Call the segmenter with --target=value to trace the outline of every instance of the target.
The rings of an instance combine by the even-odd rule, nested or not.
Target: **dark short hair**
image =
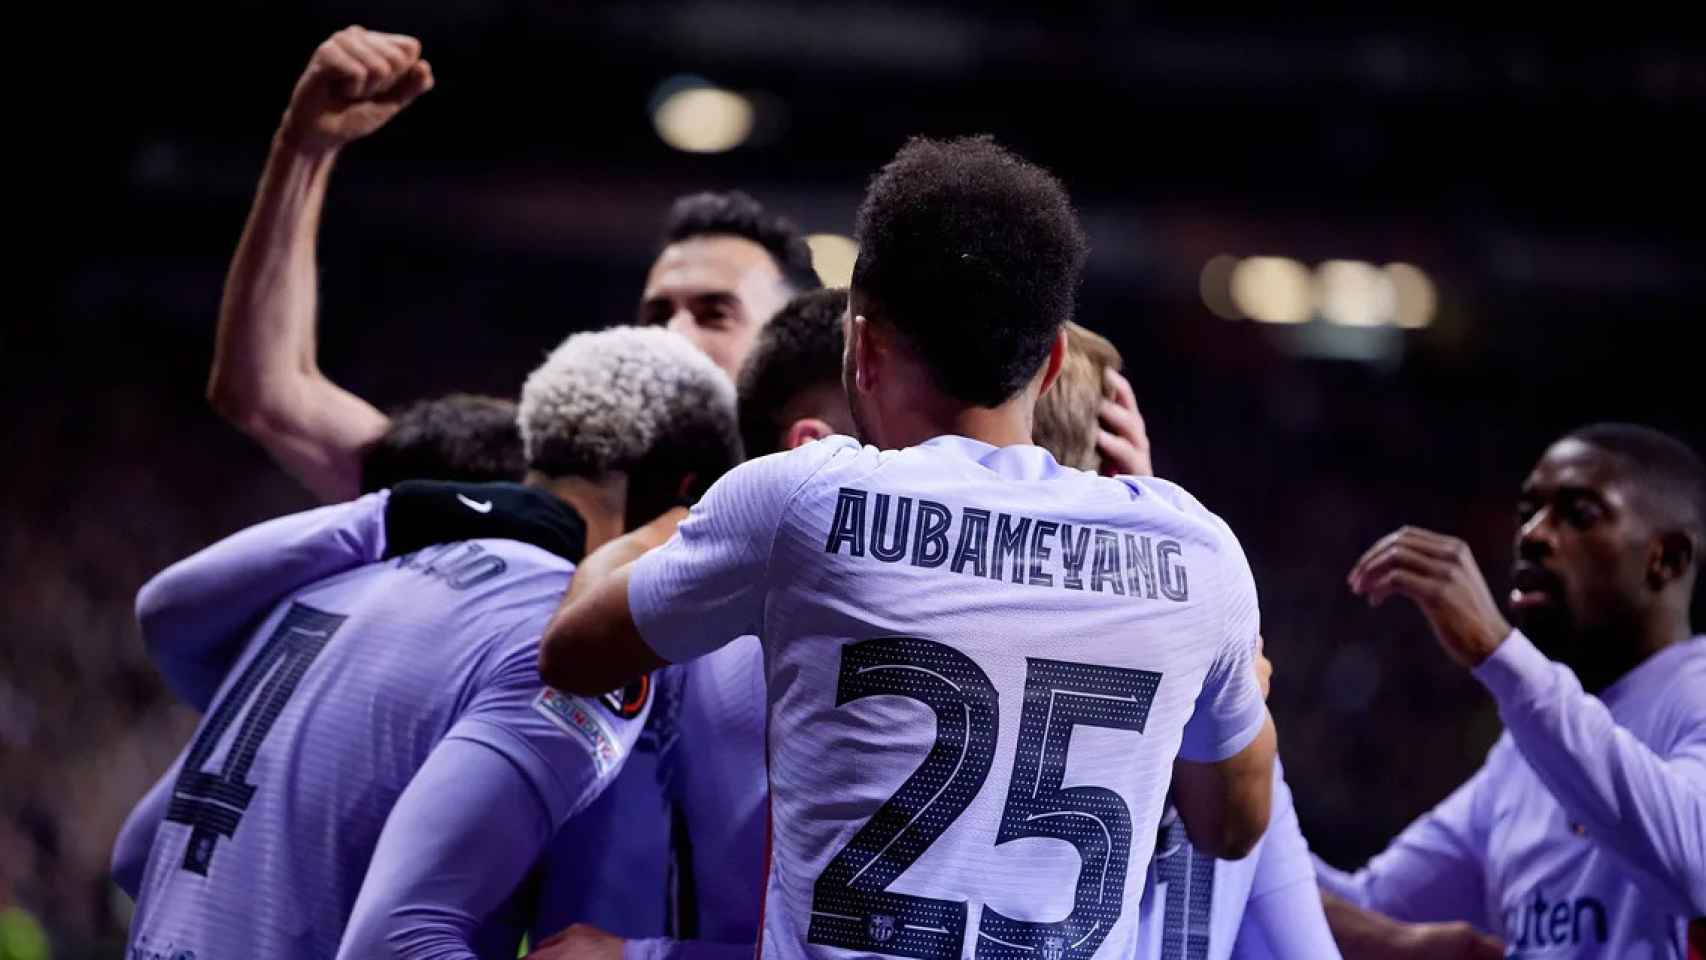
[[[1628,423],[1606,422],[1589,425],[1573,431],[1566,436],[1617,456],[1630,466],[1640,487],[1655,498],[1664,510],[1672,511],[1698,535],[1706,535],[1706,466],[1695,452],[1679,439],[1651,427]]]
[[[461,482],[519,481],[525,473],[525,460],[520,433],[516,425],[516,405],[511,401],[489,396],[459,393],[413,402],[395,412],[385,433],[362,449],[360,460],[362,493],[385,489],[409,478]]]
[[[1641,490],[1652,498],[1650,503],[1670,516],[1649,518],[1663,522],[1678,519],[1696,536],[1694,566],[1696,573],[1690,615],[1692,627],[1697,630],[1706,625],[1706,578],[1699,575],[1704,559],[1699,553],[1706,545],[1706,465],[1695,451],[1674,436],[1644,425],[1604,421],[1574,430],[1566,438],[1580,441],[1620,458],[1630,467]]]
[[[1038,370],[1062,324],[1073,317],[1076,293],[1088,251],[1087,238],[1063,186],[1053,175],[1011,153],[986,136],[942,141],[914,137],[874,178],[858,211],[856,233],[859,251],[852,277],[854,293],[874,300],[873,310],[903,335],[937,377],[937,386],[950,395],[977,406],[996,406],[1010,399]]]
[[[848,301],[846,289],[821,289],[796,296],[760,329],[737,377],[738,410],[743,447],[750,458],[779,451],[785,406],[804,390],[823,384],[840,385],[844,335],[842,324]]]
[[[746,238],[764,248],[776,264],[785,282],[795,293],[819,289],[822,283],[813,265],[811,250],[799,228],[790,219],[768,213],[756,199],[741,191],[722,192],[703,192],[680,197],[672,205],[665,225],[663,246],[701,236],[730,235]]]

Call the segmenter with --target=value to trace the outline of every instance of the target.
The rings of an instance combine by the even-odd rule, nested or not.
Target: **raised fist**
[[[429,62],[421,58],[421,42],[410,36],[370,31],[354,25],[333,35],[319,46],[297,83],[279,132],[282,141],[304,150],[333,150],[375,132],[417,97],[431,89],[434,82]]]

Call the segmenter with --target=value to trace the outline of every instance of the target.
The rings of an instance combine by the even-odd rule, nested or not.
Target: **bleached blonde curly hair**
[[[516,413],[528,467],[549,476],[597,476],[616,470],[631,471],[662,460],[720,473],[741,460],[734,387],[727,375],[686,339],[662,328],[619,327],[569,336],[525,379]]]

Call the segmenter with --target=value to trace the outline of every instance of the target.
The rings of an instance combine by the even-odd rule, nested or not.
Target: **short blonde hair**
[[[550,476],[598,476],[614,470],[630,471],[660,455],[695,449],[725,470],[741,459],[733,383],[726,374],[686,339],[662,328],[617,327],[569,336],[525,379],[516,416],[529,468]]]
[[[1065,325],[1068,337],[1067,352],[1058,378],[1051,389],[1039,399],[1035,410],[1034,442],[1048,450],[1060,464],[1096,472],[1102,464],[1096,443],[1101,402],[1107,397],[1104,370],[1121,370],[1122,358],[1110,341],[1074,322]]]

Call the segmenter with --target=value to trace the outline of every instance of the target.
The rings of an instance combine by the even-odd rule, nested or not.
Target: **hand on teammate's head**
[[[1470,550],[1462,540],[1414,527],[1404,527],[1381,539],[1361,557],[1347,578],[1352,591],[1377,607],[1395,593],[1416,603],[1428,620],[1438,641],[1455,661],[1472,668],[1484,661],[1510,632],[1510,626],[1501,613]]]
[[[1103,370],[1107,397],[1102,403],[1099,413],[1100,427],[1097,437],[1097,449],[1102,458],[1101,473],[1106,476],[1125,475],[1154,476],[1150,444],[1144,419],[1138,409],[1134,392],[1129,381],[1115,369],[1108,367]]]
[[[435,83],[430,65],[421,55],[421,44],[416,38],[400,34],[384,33],[351,26],[329,37],[316,50],[297,83],[280,130],[281,139],[301,150],[333,150],[375,132],[415,99],[432,88]]]

